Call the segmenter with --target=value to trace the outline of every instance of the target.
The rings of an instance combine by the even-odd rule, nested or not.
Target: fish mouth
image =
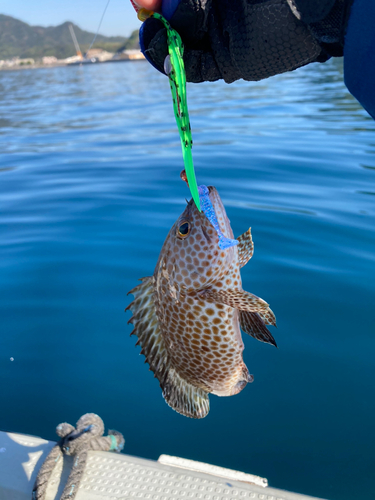
[[[209,194],[210,195],[215,193],[217,195],[219,194],[214,186],[207,186],[207,187]],[[187,200],[186,200],[188,205],[195,205],[193,198],[192,197],[189,201]],[[210,201],[213,202],[213,200]]]
[[[217,189],[213,186],[208,186],[209,196],[211,202],[216,212],[218,208],[222,208],[223,207],[220,196],[219,195]]]
[[[230,226],[230,222],[227,216],[226,211],[220,196],[217,190],[214,186],[208,186],[209,196],[211,202],[213,207],[221,230],[224,236],[231,239],[233,238],[233,234],[232,230]]]
[[[222,222],[219,221],[219,225],[221,226],[221,230],[226,237],[233,237],[230,227],[229,219],[227,217],[225,209],[219,194],[216,188],[212,186],[207,186],[209,197],[216,215],[217,219],[221,220]],[[188,203],[189,209],[197,210],[193,199]],[[203,212],[200,212],[199,215],[206,219],[206,217]]]

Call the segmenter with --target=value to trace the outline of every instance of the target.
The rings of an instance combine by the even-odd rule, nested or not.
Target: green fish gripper
[[[200,202],[192,155],[192,137],[186,97],[186,76],[183,58],[184,48],[179,34],[174,30],[166,19],[161,14],[143,9],[138,10],[138,18],[143,21],[150,17],[154,17],[162,22],[166,28],[170,68],[168,74],[172,96],[174,113],[179,132],[182,147],[183,159],[189,187],[194,201],[199,211],[201,211]]]

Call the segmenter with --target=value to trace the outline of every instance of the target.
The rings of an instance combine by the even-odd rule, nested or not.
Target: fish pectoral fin
[[[230,306],[241,311],[260,312],[267,310],[269,307],[267,303],[262,299],[246,291],[238,289],[216,290],[206,289],[197,293],[197,298],[205,300],[209,302],[223,304]]]
[[[269,308],[265,310],[258,313],[266,325],[271,325],[277,327],[275,313],[274,315],[273,311]]]
[[[133,314],[129,322],[133,324],[134,328],[130,335],[136,335],[138,338],[136,345],[142,345],[141,354],[145,355],[145,360],[149,365],[156,378],[161,382],[165,377],[169,367],[169,361],[167,352],[161,332],[156,312],[154,300],[154,283],[152,277],[142,278],[142,283],[130,291],[135,296],[134,300],[126,309],[130,309]]]
[[[164,398],[168,405],[177,412],[187,417],[199,419],[205,417],[209,411],[209,397],[207,392],[190,384],[179,375],[174,368],[170,368],[166,374],[165,378],[160,384],[162,388]]]
[[[238,247],[239,267],[241,268],[246,265],[252,256],[254,251],[254,246],[251,233],[251,227],[245,232],[236,239],[239,241]]]
[[[239,317],[240,319],[240,326],[243,331],[259,341],[271,344],[277,347],[276,341],[274,339],[272,335],[267,328],[263,319],[260,314],[246,311],[240,311]]]

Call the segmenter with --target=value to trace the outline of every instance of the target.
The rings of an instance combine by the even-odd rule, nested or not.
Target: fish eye
[[[177,235],[181,238],[185,238],[189,235],[190,231],[190,226],[189,222],[185,221],[183,221],[180,225],[178,229]]]

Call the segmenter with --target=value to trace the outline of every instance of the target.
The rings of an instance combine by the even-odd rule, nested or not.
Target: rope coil
[[[68,423],[59,424],[56,429],[56,432],[61,439],[52,449],[46,458],[39,471],[33,489],[32,496],[32,500],[45,500],[49,480],[57,463],[64,455],[72,456],[76,457],[60,500],[74,500],[76,494],[79,488],[83,475],[87,461],[88,451],[92,450],[97,451],[110,451],[121,452],[125,442],[122,434],[114,430],[108,430],[108,436],[103,436],[104,432],[104,424],[101,418],[97,414],[89,413],[82,416],[77,422],[75,427]]]

